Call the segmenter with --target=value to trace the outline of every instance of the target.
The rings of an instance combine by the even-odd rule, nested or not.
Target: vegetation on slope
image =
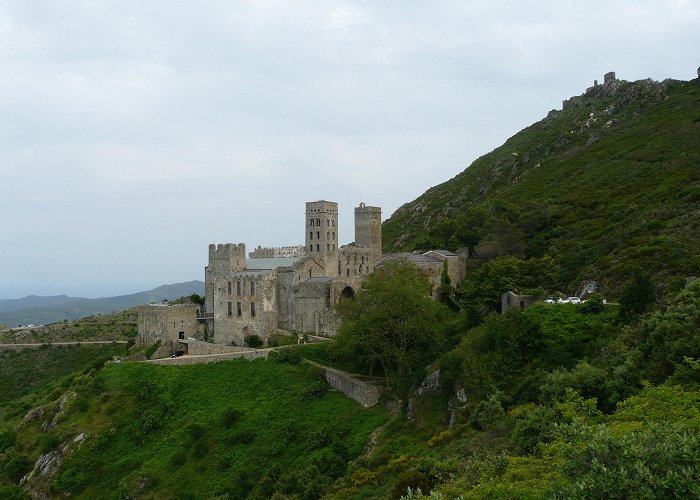
[[[474,257],[486,260],[505,253],[526,258],[549,256],[559,267],[558,285],[572,294],[584,279],[595,279],[615,297],[635,265],[647,270],[657,283],[667,283],[675,277],[698,274],[700,259],[697,250],[700,240],[700,87],[698,80],[654,82],[647,80],[635,82],[617,81],[588,93],[580,104],[551,115],[513,136],[502,146],[476,160],[470,167],[449,181],[432,188],[414,201],[404,205],[383,225],[384,251],[442,247],[450,249],[467,246]]]
[[[34,484],[35,488],[55,496],[71,495],[81,498],[163,497],[176,498],[201,498],[215,496],[234,498],[268,498],[276,492],[300,498],[318,498],[336,478],[344,474],[348,461],[361,454],[371,431],[386,419],[384,410],[366,410],[339,393],[329,392],[316,367],[259,360],[253,362],[238,360],[207,365],[181,366],[157,366],[133,363],[112,364],[98,371],[93,370],[72,376],[36,398],[31,406],[46,408],[41,418],[22,420],[25,410],[17,408],[0,431],[14,435],[14,442],[2,456],[4,470],[13,468],[18,455],[24,458],[24,467],[12,478],[5,474],[5,480],[16,481],[40,455],[69,446],[74,448],[49,485]],[[46,431],[44,422],[55,414],[57,403],[66,394],[71,395],[55,428]],[[84,433],[88,436],[80,445],[73,445],[74,439]]]
[[[546,305],[489,316],[478,327],[460,329],[460,343],[438,360],[440,387],[412,394],[411,415],[401,414],[379,437],[375,453],[355,461],[347,475],[335,484],[331,498],[423,498],[416,489],[435,498],[695,498],[700,492],[700,362],[700,280],[695,281],[660,309],[637,320],[622,323],[616,307],[593,310],[582,305]]]
[[[67,341],[99,341],[130,340],[137,336],[137,311],[135,307],[122,312],[102,315],[100,314],[79,319],[71,322],[67,321],[50,325],[0,331],[0,343],[45,343]]]

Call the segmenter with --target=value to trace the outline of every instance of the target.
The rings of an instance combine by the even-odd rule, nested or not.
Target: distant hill
[[[561,111],[551,111],[548,116],[514,135],[498,148],[481,157],[454,178],[427,190],[423,195],[399,208],[383,225],[384,251],[391,252],[430,248],[470,248],[471,256],[481,260],[507,254],[528,258],[550,256],[561,268],[560,285],[573,293],[584,280],[593,279],[614,295],[635,268],[643,268],[658,284],[679,281],[700,271],[700,79],[689,81],[616,81],[592,88]]]
[[[96,314],[103,314],[122,311],[138,305],[175,299],[195,293],[204,294],[204,283],[197,280],[188,282],[166,285],[147,291],[126,295],[104,298],[91,299],[76,297],[69,297],[65,295],[43,297],[34,295],[19,299],[8,299],[0,300],[0,323],[9,326],[16,326],[32,324],[37,325],[59,322],[66,320],[72,320]]]

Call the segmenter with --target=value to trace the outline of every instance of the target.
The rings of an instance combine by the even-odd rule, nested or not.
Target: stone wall
[[[187,345],[187,349],[186,351],[188,355],[200,355],[223,354],[246,352],[250,350],[249,348],[234,346],[230,346],[199,341],[197,340],[190,339],[180,342]]]
[[[360,403],[363,407],[368,408],[374,406],[379,402],[380,392],[376,386],[360,381],[348,374],[331,368],[326,368],[325,371],[327,381],[331,387],[340,391],[349,397]]]
[[[267,357],[270,349],[262,350],[248,349],[250,350],[243,351],[236,353],[220,354],[197,356],[185,356],[174,358],[155,359],[143,361],[145,363],[160,365],[183,365],[206,364],[242,358],[250,360]]]
[[[531,295],[520,295],[510,291],[503,294],[501,298],[501,312],[504,313],[508,309],[514,307],[519,307],[520,309],[524,309],[529,307],[537,301],[537,298]]]
[[[218,344],[229,344],[242,345],[246,336],[254,334],[265,340],[277,330],[277,303],[276,270],[244,270],[216,278],[213,292],[214,310],[214,330],[212,336],[214,342]]]
[[[154,353],[154,357],[164,357],[179,349],[178,340],[196,336],[201,327],[197,320],[197,316],[201,306],[194,304],[179,304],[175,305],[159,304],[138,306],[138,329],[137,344],[144,346],[154,345],[159,339],[161,343],[159,350]]]
[[[366,206],[363,202],[354,209],[355,223],[355,244],[369,249],[372,263],[378,262],[382,255],[381,207]]]

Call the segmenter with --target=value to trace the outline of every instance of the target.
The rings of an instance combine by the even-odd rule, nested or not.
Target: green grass
[[[105,367],[99,376],[106,395],[88,394],[90,413],[75,414],[64,426],[74,429],[94,420],[110,422],[91,443],[69,458],[55,482],[55,493],[68,491],[80,498],[117,498],[121,495],[142,493],[142,487],[153,497],[192,496],[198,498],[224,494],[240,499],[248,495],[270,495],[277,490],[311,495],[328,487],[334,478],[343,474],[348,460],[362,453],[369,433],[386,419],[386,412],[380,409],[366,410],[339,393],[329,392],[319,398],[308,396],[319,380],[318,368],[307,365],[291,365],[260,360],[252,362],[239,360],[215,364],[172,367],[130,363]],[[229,429],[225,424],[224,414],[233,408],[241,415]]]
[[[19,350],[0,350],[0,380],[4,380],[0,387],[0,408],[15,399],[41,389],[50,383],[86,366],[97,358],[108,357],[125,354],[125,346],[117,344],[98,345],[86,345],[44,346]]]

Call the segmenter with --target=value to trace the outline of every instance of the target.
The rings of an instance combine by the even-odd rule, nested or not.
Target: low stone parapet
[[[228,354],[233,353],[247,352],[251,348],[234,346],[230,346],[201,341],[193,339],[188,339],[184,340],[179,340],[180,344],[187,344],[187,354],[192,355]]]
[[[222,361],[226,361],[241,358],[252,360],[259,358],[265,358],[269,355],[269,350],[248,349],[247,350],[233,353],[202,355],[189,355],[178,357],[149,360],[143,361],[146,363],[161,365],[187,365],[213,363]]]
[[[349,374],[341,371],[330,368],[325,368],[326,380],[334,389],[338,390],[359,403],[366,408],[374,406],[379,402],[380,394],[378,387],[369,383],[358,380]]]

